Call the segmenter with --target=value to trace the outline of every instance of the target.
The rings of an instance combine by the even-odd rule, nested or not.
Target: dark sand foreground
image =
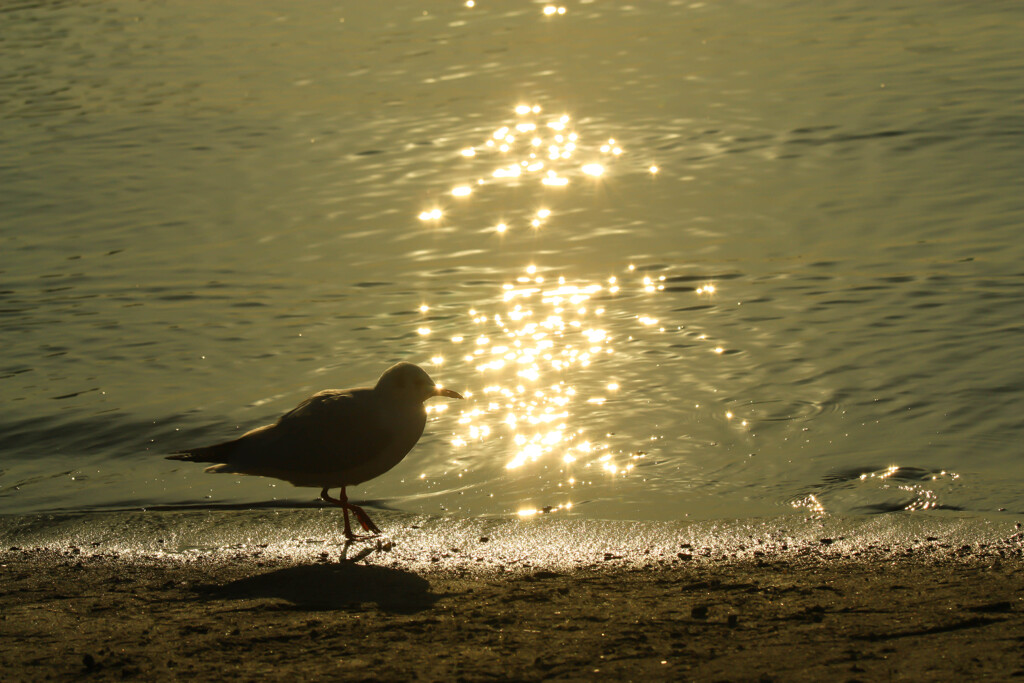
[[[411,568],[383,560],[386,553],[350,548],[347,559],[327,555],[299,560],[228,550],[182,559],[156,553],[124,555],[78,547],[0,550],[0,668],[4,680],[83,679],[305,680],[326,678],[396,680],[602,678],[642,680],[1003,680],[1024,676],[1024,560],[1019,537],[997,546],[943,548],[943,552],[892,550],[835,556],[808,547],[796,552],[703,560],[698,547],[642,565],[619,563],[613,554],[583,567],[551,569],[524,564],[499,571],[473,569],[471,558]]]

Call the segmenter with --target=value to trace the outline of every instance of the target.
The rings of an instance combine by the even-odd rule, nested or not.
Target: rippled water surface
[[[911,511],[1024,512],[1022,323],[1024,300],[1021,6],[1017,3],[906,2],[898,7],[818,2],[567,2],[548,15],[542,3],[478,0],[472,8],[463,3],[21,3],[0,10],[0,344],[4,413],[0,421],[0,510],[6,512],[307,503],[319,492],[265,479],[202,475],[201,468],[159,457],[180,448],[215,442],[272,420],[315,390],[371,383],[393,361],[418,362],[444,385],[471,394],[465,402],[432,401],[428,431],[412,454],[388,475],[349,491],[355,500],[411,512],[462,515],[551,514],[649,520]]]

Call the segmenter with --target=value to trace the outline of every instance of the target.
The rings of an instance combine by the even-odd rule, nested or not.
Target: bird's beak
[[[461,399],[465,398],[460,394],[454,390],[438,387],[436,387],[434,393],[435,396],[442,396],[452,398]]]

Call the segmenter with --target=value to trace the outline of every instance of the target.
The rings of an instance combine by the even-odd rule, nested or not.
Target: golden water
[[[6,409],[0,423],[0,512],[308,503],[319,493],[269,480],[214,476],[159,456],[269,422],[317,389],[368,384],[397,359],[416,362],[468,401],[432,405],[426,436],[401,466],[349,495],[398,510],[462,516],[543,514],[649,520],[950,510],[1024,512],[1021,333],[1024,314],[1024,223],[1019,4],[914,2],[893,8],[844,3],[573,2],[554,6],[510,1],[474,3],[58,3],[0,11],[4,69],[0,81],[0,385]]]

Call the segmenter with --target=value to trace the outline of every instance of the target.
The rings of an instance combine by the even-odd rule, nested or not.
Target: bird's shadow
[[[369,565],[359,565],[352,562],[343,562],[335,564],[316,564],[288,567],[232,581],[226,584],[201,586],[195,589],[208,600],[235,600],[275,598],[285,601],[295,608],[309,610],[332,610],[361,608],[362,603],[374,603],[381,611],[397,613],[412,613],[430,609],[441,596],[431,592],[431,586],[427,580],[409,571]]]

